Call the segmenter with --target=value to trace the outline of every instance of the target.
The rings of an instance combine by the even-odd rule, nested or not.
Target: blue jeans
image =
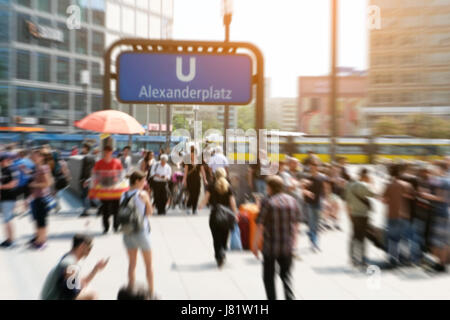
[[[402,241],[406,241],[409,242],[411,232],[410,231],[410,222],[405,219],[398,218],[394,219],[389,219],[388,223],[387,238],[387,244],[390,263],[394,265],[398,264],[400,260],[400,253],[399,246]]]
[[[320,217],[320,205],[312,205],[308,203],[307,202],[306,209],[307,207],[308,220],[308,224],[309,228],[308,235],[312,244],[316,247],[318,247],[318,229]]]
[[[83,202],[84,212],[85,212],[90,209],[91,205],[90,200],[88,196],[89,188],[82,188],[81,193],[81,197]]]
[[[256,191],[256,192],[264,195],[265,197],[266,193],[266,183],[264,179],[256,179],[254,180]]]
[[[423,220],[415,218],[412,223],[410,229],[410,234],[409,238],[411,242],[411,259],[413,263],[419,263],[423,256],[423,250],[425,243],[425,238],[426,224]]]

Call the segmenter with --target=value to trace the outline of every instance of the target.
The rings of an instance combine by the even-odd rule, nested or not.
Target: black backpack
[[[144,228],[144,224],[145,218],[139,211],[136,205],[136,201],[135,197],[138,196],[138,192],[128,196],[125,192],[125,197],[121,203],[120,203],[118,215],[118,221],[121,226],[121,231],[125,234],[130,234],[137,233],[141,232]]]

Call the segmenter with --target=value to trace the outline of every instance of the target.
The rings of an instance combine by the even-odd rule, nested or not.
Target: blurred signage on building
[[[36,38],[41,39],[49,40],[59,42],[64,42],[64,34],[61,30],[57,29],[47,26],[36,24],[30,21],[26,21],[27,27],[30,34]]]
[[[163,104],[170,103],[174,104],[243,105],[250,103],[252,99],[252,61],[250,56],[242,54],[189,54],[181,53],[170,54],[123,52],[117,60],[118,79],[116,92],[118,100],[122,103],[159,103]]]
[[[67,119],[40,119],[40,123],[43,125],[56,126],[68,126],[68,124],[69,124]]]
[[[149,123],[148,127],[148,131],[151,132],[160,131],[158,123],[154,124],[155,123]],[[166,131],[167,127],[166,124],[161,124],[161,131]],[[173,131],[173,127],[171,124],[170,129],[171,133]]]
[[[16,124],[31,125],[35,125],[39,123],[39,122],[38,118],[30,117],[22,117],[18,116],[16,117],[15,118],[15,122]]]
[[[329,93],[330,89],[329,82],[329,78],[325,76],[313,77],[299,77],[298,122],[297,129],[302,132],[313,135],[328,135],[331,127],[330,121],[329,102]],[[362,133],[363,114],[362,109],[367,103],[367,76],[361,76],[359,72],[357,75],[343,76],[338,77],[337,99],[338,135],[357,135]]]

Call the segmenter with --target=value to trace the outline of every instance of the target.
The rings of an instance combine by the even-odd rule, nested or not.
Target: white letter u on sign
[[[183,64],[182,57],[177,57],[176,64],[176,71],[177,77],[180,81],[185,82],[189,82],[191,81],[195,78],[196,74],[196,58],[191,56],[190,61],[190,68],[189,73],[187,76],[183,74],[183,70],[182,66]]]

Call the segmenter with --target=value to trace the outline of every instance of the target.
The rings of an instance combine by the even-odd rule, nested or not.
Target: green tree
[[[255,116],[254,105],[249,105],[245,106],[240,106],[239,105],[237,113],[238,117],[237,125],[238,123],[238,128],[243,130],[245,131],[249,129],[254,129],[255,127]]]
[[[385,117],[378,119],[375,123],[373,129],[373,133],[375,136],[388,135],[400,135],[405,134],[404,128],[402,123],[396,119],[391,117]]]
[[[425,138],[449,138],[450,132],[450,121],[443,118],[430,115],[422,114],[416,114],[408,117],[406,121],[406,133],[411,136]]]
[[[180,114],[176,114],[178,115],[174,115],[172,122],[173,124],[173,128],[174,130],[181,129],[188,129],[188,122],[184,116]]]

